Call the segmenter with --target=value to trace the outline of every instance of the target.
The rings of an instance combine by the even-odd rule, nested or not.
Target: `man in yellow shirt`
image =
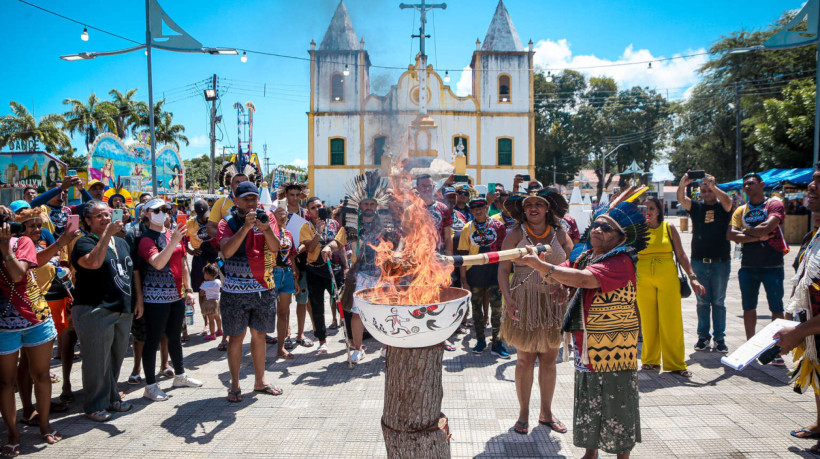
[[[248,176],[244,174],[238,173],[233,176],[230,183],[231,191],[230,195],[218,199],[214,204],[211,210],[206,229],[207,232],[210,237],[215,239],[217,236],[219,222],[226,216],[229,215],[229,211],[234,205],[234,193],[238,185],[243,182],[248,181]]]
[[[317,350],[317,354],[322,355],[327,354],[324,300],[324,292],[332,293],[332,275],[336,277],[337,286],[343,284],[342,272],[343,266],[333,266],[333,274],[328,267],[327,260],[331,259],[333,252],[338,250],[347,244],[345,229],[336,221],[323,214],[324,219],[319,218],[320,210],[323,206],[320,198],[314,196],[308,200],[307,208],[312,220],[302,225],[300,232],[300,251],[307,251],[307,280],[310,302],[314,324],[314,334],[320,344]]]

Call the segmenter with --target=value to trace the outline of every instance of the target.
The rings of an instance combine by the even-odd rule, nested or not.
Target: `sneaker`
[[[102,422],[108,421],[112,416],[112,414],[106,410],[100,410],[92,413],[86,413],[85,416],[93,421]]]
[[[107,411],[120,412],[126,412],[132,409],[134,406],[130,403],[125,401],[118,401],[113,403],[108,407]]]
[[[365,354],[364,350],[354,350],[350,358],[350,362],[356,364],[364,360]]]
[[[697,351],[701,351],[705,350],[709,347],[710,341],[710,339],[699,338],[693,349]]]
[[[144,392],[143,397],[149,399],[153,401],[165,401],[170,397],[159,388],[157,383],[155,383],[150,385],[146,385]]]
[[[479,340],[476,345],[472,350],[473,355],[474,354],[481,354],[486,348],[486,342],[483,340]]]
[[[175,376],[172,386],[175,387],[200,387],[204,384],[202,382],[196,379],[189,376],[185,373]]]
[[[510,355],[505,348],[501,342],[494,342],[491,348],[491,354],[503,359],[511,359]]]
[[[715,345],[714,350],[720,353],[724,353],[725,354],[729,352],[728,348],[726,345],[724,340],[715,340]]]

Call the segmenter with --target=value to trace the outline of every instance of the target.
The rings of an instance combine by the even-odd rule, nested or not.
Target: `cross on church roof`
[[[422,56],[426,56],[425,49],[425,38],[430,38],[430,35],[425,35],[426,19],[426,13],[427,11],[435,8],[446,9],[446,3],[436,4],[426,4],[425,0],[421,0],[421,4],[408,4],[402,3],[399,5],[400,9],[414,9],[420,11],[420,31],[419,35],[412,35],[413,38],[420,38],[420,52]]]

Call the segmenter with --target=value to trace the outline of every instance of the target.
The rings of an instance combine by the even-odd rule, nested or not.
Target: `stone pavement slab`
[[[329,337],[330,354],[317,357],[316,346],[294,348],[295,360],[275,359],[276,345],[268,346],[267,371],[269,381],[284,388],[284,395],[274,396],[253,392],[253,377],[248,343],[243,347],[242,386],[244,401],[235,405],[225,401],[229,379],[225,352],[216,351],[216,342],[203,341],[196,333],[203,326],[198,315],[190,339],[184,346],[186,370],[206,384],[201,388],[171,389],[171,380],[160,377],[160,386],[173,396],[168,402],[152,402],[142,398],[143,386],[129,386],[124,382],[133,364],[130,352],[123,365],[120,388],[135,408],[100,425],[81,416],[82,391],[67,413],[52,413],[52,425],[67,436],[61,443],[46,446],[35,428],[22,426],[22,455],[50,457],[185,458],[214,456],[344,458],[385,457],[380,425],[384,392],[384,361],[378,357],[379,343],[369,339],[367,359],[350,370],[347,365],[341,330]],[[642,442],[635,449],[632,457],[741,458],[814,457],[804,451],[815,442],[789,437],[789,431],[809,424],[817,417],[813,396],[795,394],[787,383],[787,369],[755,364],[740,373],[720,364],[721,353],[693,351],[697,322],[694,297],[682,301],[687,362],[694,375],[690,380],[670,373],[640,372]],[[537,424],[540,400],[536,381],[530,404],[530,435],[523,436],[510,431],[519,414],[514,382],[515,360],[499,360],[487,352],[477,357],[469,352],[474,340],[473,336],[455,336],[456,353],[445,353],[443,366],[444,412],[450,419],[452,457],[580,457],[584,451],[572,446],[573,370],[571,363],[560,362],[552,411],[571,429],[563,436]],[[727,295],[727,343],[732,351],[745,341],[735,261]],[[758,330],[771,319],[761,290]],[[71,378],[75,390],[81,389],[80,362],[75,363]],[[787,284],[793,270],[789,267],[797,248],[787,256]],[[291,328],[296,331],[295,305],[291,305]],[[682,233],[687,251],[691,234]],[[59,361],[53,361],[54,372],[60,373]],[[5,427],[0,427],[0,439],[6,436]],[[60,383],[55,385],[53,395],[59,394]]]

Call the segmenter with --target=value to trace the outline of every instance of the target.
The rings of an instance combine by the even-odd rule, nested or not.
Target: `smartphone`
[[[523,174],[521,175],[524,181],[527,182],[531,181],[531,176],[528,174]]]
[[[186,226],[188,217],[184,212],[178,212],[176,218],[177,226],[182,227]]]
[[[488,194],[494,194],[496,190],[496,183],[492,183],[492,182],[488,184]]]
[[[76,176],[77,174],[76,170],[68,170],[67,172],[67,176]]]
[[[122,221],[123,217],[123,209],[113,209],[112,214],[112,221]]]
[[[79,227],[79,215],[69,215],[66,230],[67,232],[72,233],[76,231]]]
[[[67,199],[69,200],[73,198],[74,194],[74,187],[70,187],[67,191]],[[68,170],[67,172],[67,176],[75,176],[77,175],[76,170]]]
[[[705,171],[703,170],[690,170],[687,174],[690,179],[695,180],[699,180],[704,178],[705,176]]]
[[[318,216],[319,220],[327,220],[329,215],[328,210],[327,208],[323,207],[322,207],[318,209]]]
[[[454,179],[455,183],[469,183],[469,176],[465,175],[454,175]]]

